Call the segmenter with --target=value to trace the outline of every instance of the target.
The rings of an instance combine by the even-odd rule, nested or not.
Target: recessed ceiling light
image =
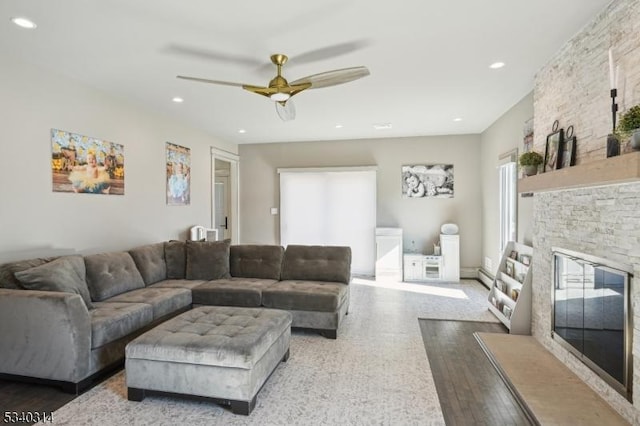
[[[242,134],[246,133],[246,130],[244,129],[240,129],[239,128],[238,133]]]
[[[337,129],[338,129],[345,127],[341,124],[336,124],[335,127]]]
[[[391,129],[392,128],[392,124],[390,123],[379,123],[373,125],[374,129],[379,130]]]
[[[458,122],[462,121],[462,118],[458,117],[453,119],[454,122]]]
[[[501,68],[505,66],[505,63],[503,62],[494,62],[496,63],[492,63],[489,67],[492,69],[497,69]]]
[[[171,100],[176,103],[180,103],[184,102],[184,99],[180,97],[175,97]]]
[[[15,17],[11,18],[11,20],[14,24],[22,28],[30,29],[34,29],[38,26],[32,21],[26,18],[22,17]]]

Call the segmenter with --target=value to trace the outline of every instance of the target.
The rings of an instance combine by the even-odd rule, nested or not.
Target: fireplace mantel
[[[541,192],[622,183],[640,181],[640,152],[633,152],[618,156],[594,161],[584,164],[519,179],[518,184],[518,193],[524,193]]]

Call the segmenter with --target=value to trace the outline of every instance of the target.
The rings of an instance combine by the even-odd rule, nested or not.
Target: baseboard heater
[[[489,289],[491,289],[491,287],[493,283],[494,277],[488,272],[482,268],[481,267],[478,271],[478,279],[483,285]]]

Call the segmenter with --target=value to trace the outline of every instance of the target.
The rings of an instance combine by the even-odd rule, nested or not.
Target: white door
[[[218,231],[218,239],[223,240],[231,238],[230,231],[230,225],[229,221],[231,220],[230,207],[230,193],[229,176],[216,176],[214,185],[215,185],[214,195],[215,199],[215,227]]]

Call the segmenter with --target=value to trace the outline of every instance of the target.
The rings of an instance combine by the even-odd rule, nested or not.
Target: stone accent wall
[[[532,301],[532,334],[549,350],[594,389],[619,412],[634,424],[640,424],[640,310],[638,306],[640,299],[640,183],[539,193],[534,196],[533,262]],[[559,247],[600,257],[625,264],[633,265],[634,277],[630,283],[630,299],[633,328],[633,387],[635,394],[633,406],[575,357],[551,339],[552,263],[552,247]]]
[[[551,132],[553,122],[558,119],[561,128],[567,129],[569,125],[574,125],[574,134],[577,138],[576,165],[606,157],[606,139],[612,128],[608,49],[612,48],[614,61],[620,65],[620,75],[617,100],[620,114],[640,102],[640,27],[640,0],[614,0],[607,8],[572,39],[536,74],[534,84],[534,150],[544,155],[547,135]],[[623,151],[629,151],[628,141],[624,141]]]

